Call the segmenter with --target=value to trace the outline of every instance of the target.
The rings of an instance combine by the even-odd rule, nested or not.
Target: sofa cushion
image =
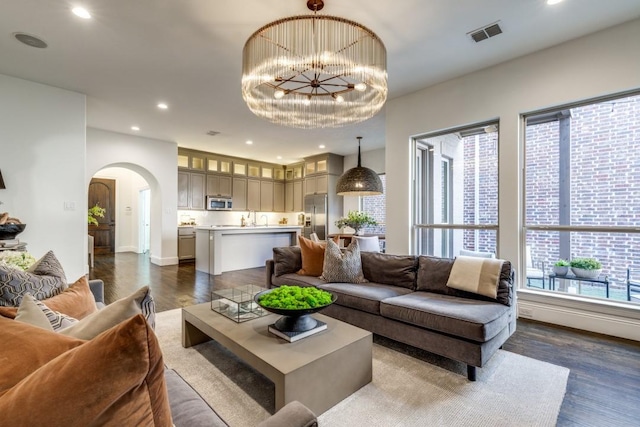
[[[487,301],[496,301],[508,306],[512,304],[512,270],[510,261],[504,261],[501,270],[496,299],[448,287],[447,284],[450,273],[454,263],[454,259],[436,257],[430,256],[418,256],[418,268],[416,282],[416,290],[421,291],[433,292],[440,294]]]
[[[279,276],[272,276],[272,285],[277,286],[287,285],[296,286],[318,286],[327,283],[319,277],[309,276],[305,276],[299,275],[295,273],[292,273]]]
[[[54,251],[49,251],[33,264],[30,267],[27,272],[38,275],[45,276],[51,276],[60,278],[65,285],[67,282],[66,276],[62,267],[59,261],[55,256]]]
[[[228,426],[195,390],[175,371],[171,369],[165,369],[165,379],[167,387],[173,422],[176,427],[226,427]]]
[[[288,247],[277,247],[273,248],[274,272],[276,276],[298,272],[302,267],[302,263],[301,250],[299,246],[292,246]]]
[[[504,260],[498,259],[485,259],[476,257],[458,256],[455,260],[447,282],[448,287],[489,297],[493,299],[497,299],[497,290],[500,274]]]
[[[327,240],[324,258],[324,264],[321,278],[327,282],[348,283],[362,283],[367,282],[363,274],[360,253],[358,243],[354,240],[343,252],[333,240]]]
[[[149,290],[148,286],[144,286],[130,295],[120,299],[112,303],[71,325],[58,331],[61,334],[71,336],[82,339],[91,339],[103,332],[131,317],[142,313],[152,328],[155,326],[155,306]]]
[[[328,283],[317,286],[324,290],[331,292],[337,296],[337,300],[335,304],[352,308],[379,315],[380,313],[380,302],[385,299],[407,294],[412,290],[396,286],[369,282],[362,284],[338,283]]]
[[[98,310],[95,300],[88,283],[86,277],[82,276],[75,283],[71,285],[61,293],[53,297],[42,300],[46,306],[52,310],[60,312],[77,319],[80,319]],[[14,318],[17,312],[17,307],[0,307],[0,315],[11,318]]]
[[[71,337],[62,336],[54,332],[26,323],[20,322],[0,316],[0,359],[2,366],[2,373],[0,377],[0,394],[12,387],[41,366],[63,353],[84,343],[84,341]]]
[[[394,255],[370,252],[361,252],[361,260],[364,277],[371,282],[382,283],[390,285],[399,286],[409,289],[415,290],[418,262],[417,257],[410,255]]]
[[[0,396],[0,412],[3,422],[8,425],[50,425],[54,426],[79,425],[136,425],[171,426],[172,422],[164,375],[164,367],[161,350],[155,335],[142,315],[138,315],[105,332],[94,339],[65,352],[44,364]],[[38,347],[43,347],[33,341],[33,337],[25,334],[23,339]],[[54,333],[48,333],[65,341],[70,338]],[[20,354],[10,353],[10,357],[19,358]]]
[[[509,315],[510,309],[505,305],[495,302],[476,300],[426,292],[414,292],[409,294],[387,299],[380,303],[380,312],[382,316],[414,325],[479,342],[487,341],[495,336],[508,325],[510,319]]]
[[[325,242],[315,242],[302,236],[298,236],[301,253],[301,269],[296,273],[300,275],[319,277],[323,271],[323,264],[325,253]]]
[[[16,321],[39,327],[49,331],[53,331],[53,328],[46,315],[36,303],[36,300],[27,292],[23,297],[15,318]]]
[[[28,292],[36,299],[42,299],[49,298],[62,292],[67,286],[66,278],[55,275],[44,275],[36,274],[11,267],[2,263],[0,266],[0,306],[13,307],[18,307],[24,294]],[[55,259],[55,256],[50,256],[49,260]]]

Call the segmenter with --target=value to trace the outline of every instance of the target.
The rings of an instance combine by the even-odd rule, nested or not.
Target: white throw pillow
[[[53,332],[53,328],[47,317],[36,303],[36,300],[32,297],[30,293],[25,293],[22,298],[22,300],[16,314],[15,320],[45,329]]]

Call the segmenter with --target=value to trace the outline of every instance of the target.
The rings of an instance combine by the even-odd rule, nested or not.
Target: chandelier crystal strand
[[[245,44],[243,55],[242,94],[250,110],[259,116],[277,124],[299,128],[318,128],[337,127],[360,122],[374,116],[386,102],[387,92],[386,51],[380,39],[371,31],[359,24],[342,18],[314,14],[287,18],[273,22],[256,31]]]

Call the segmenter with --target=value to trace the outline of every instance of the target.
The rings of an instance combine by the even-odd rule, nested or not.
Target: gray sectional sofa
[[[514,287],[514,272],[510,262],[505,261],[501,272],[496,299],[450,288],[446,285],[454,260],[428,256],[396,255],[367,252],[360,253],[364,277],[370,282],[361,284],[343,283],[328,283],[317,277],[296,275],[302,264],[300,247],[273,248],[273,259],[266,261],[266,287],[286,285],[315,286],[338,295],[336,303],[324,309],[322,313],[386,337],[467,364],[467,379],[476,381],[476,367],[482,367],[516,330],[516,295]]]
[[[165,373],[165,380],[167,388],[173,423],[175,427],[228,427],[228,425],[215,411],[176,371],[166,368]],[[317,427],[317,420],[314,414],[305,406],[297,401],[293,401],[286,405],[268,419],[259,424],[259,427]],[[104,307],[104,283],[100,280],[90,280],[89,285],[99,308]]]

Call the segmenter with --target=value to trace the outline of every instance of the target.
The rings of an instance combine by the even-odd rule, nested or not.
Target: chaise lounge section
[[[273,259],[266,261],[266,287],[275,287],[283,285],[315,286],[338,295],[336,303],[323,310],[325,314],[383,336],[467,364],[467,378],[474,382],[476,378],[476,368],[484,366],[491,357],[516,330],[514,274],[510,261],[504,261],[500,274],[496,299],[489,297],[448,287],[447,282],[454,263],[453,259],[426,256],[394,255],[369,252],[361,252],[362,269],[367,283],[328,283],[318,277],[297,274],[303,264],[300,247],[273,248]]]

